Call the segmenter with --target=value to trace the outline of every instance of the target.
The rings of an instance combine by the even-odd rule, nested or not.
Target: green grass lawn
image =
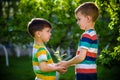
[[[5,62],[5,57],[3,56],[4,57],[0,57],[0,76],[1,74],[0,80],[34,80],[34,74],[32,69],[31,58],[27,56],[25,57],[19,57],[21,58],[13,57],[9,57],[9,67],[6,67]]]
[[[10,57],[9,55],[9,67],[6,67],[5,62],[5,56],[0,56],[0,80],[34,80],[34,78],[35,76],[33,71],[31,62],[31,58],[27,56],[18,58],[16,57]],[[117,68],[117,66],[110,69],[106,68],[102,66],[98,66],[98,77],[99,79],[97,80],[119,80],[119,79],[120,73],[119,75],[120,70],[118,66]],[[65,74],[61,74],[60,77],[60,79],[58,80],[75,80],[74,69],[74,67],[69,67],[67,72]]]

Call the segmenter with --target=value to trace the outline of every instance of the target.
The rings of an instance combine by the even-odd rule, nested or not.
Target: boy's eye
[[[47,30],[47,32],[51,32],[51,30]]]
[[[77,20],[80,21],[80,19]]]

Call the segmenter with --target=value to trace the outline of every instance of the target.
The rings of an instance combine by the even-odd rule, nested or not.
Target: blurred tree
[[[96,23],[95,27],[99,36],[99,46],[101,50],[104,50],[105,47],[109,46],[107,51],[109,51],[105,53],[111,57],[107,60],[110,61],[113,59],[115,59],[119,60],[120,52],[120,45],[119,47],[120,41],[120,17],[119,12],[120,14],[120,1],[118,0],[106,0],[108,1],[100,0],[64,0],[66,1],[62,0],[0,0],[0,30],[1,32],[0,37],[0,41],[1,43],[10,42],[20,44],[28,44],[34,41],[33,40],[28,34],[27,31],[27,27],[28,21],[29,21],[33,18],[37,17],[41,17],[46,19],[50,21],[53,27],[52,34],[53,34],[51,39],[49,43],[48,42],[49,47],[51,47],[55,48],[58,46],[59,46],[65,49],[66,48],[69,46],[75,49],[76,49],[79,38],[82,32],[82,29],[81,31],[76,23],[76,21],[74,11],[78,5],[79,5],[84,2],[89,1],[95,1],[98,6],[100,11],[100,15]],[[104,52],[100,54],[104,57],[105,52]]]
[[[0,43],[5,44],[7,44],[12,41],[12,36],[13,36],[15,35],[11,35],[13,31],[13,26],[11,25],[15,25],[11,23],[14,21],[12,21],[14,17],[15,13],[16,14],[18,7],[17,9],[19,1],[20,0],[13,0],[15,1],[11,0],[0,0],[0,32],[1,30],[0,39]]]
[[[67,48],[69,46],[74,46],[75,49],[76,46],[78,45],[76,45],[79,39],[80,35],[82,31],[81,31],[76,23],[76,21],[74,11],[77,6],[84,1],[76,0],[65,0],[67,1],[61,0],[31,0],[32,1],[25,0],[21,0],[20,3],[19,7],[20,11],[18,13],[16,17],[16,20],[14,20],[20,22],[18,26],[23,30],[26,30],[26,26],[29,20],[35,17],[41,17],[46,19],[50,21],[53,27],[52,34],[53,34],[51,39],[49,43],[47,44],[50,46],[54,48],[54,47],[61,46],[63,48]],[[27,38],[25,38],[30,40],[29,41],[30,43],[32,39]],[[23,40],[24,40],[24,39],[20,38]],[[17,22],[15,23],[18,24]],[[94,0],[90,0],[92,1]]]
[[[2,9],[2,0],[0,0],[0,18],[3,14]]]
[[[74,14],[74,9],[78,6],[79,0],[65,0],[67,1],[59,0],[30,0],[32,1],[25,0],[21,0],[20,3],[19,7],[19,11],[17,15],[16,14],[15,22],[14,20],[15,26],[16,24],[18,28],[16,29],[26,30],[26,28],[28,21],[30,21],[32,18],[37,17],[41,17],[46,19],[50,21],[53,27],[52,34],[53,34],[51,39],[49,43],[48,44],[49,46],[54,47],[60,46],[64,48],[68,48],[66,47],[70,46],[71,42],[74,42],[72,41],[71,41],[73,37],[74,36],[75,36],[74,32],[74,28],[76,29],[76,28],[78,29],[79,27],[74,27],[76,26],[77,26],[76,21]],[[29,39],[29,42],[33,41],[31,40],[33,39]],[[19,21],[19,25],[17,25],[18,23]],[[79,33],[79,31],[77,30],[78,32],[76,33]],[[25,39],[20,38],[23,40]],[[76,41],[75,39],[74,41]],[[27,35],[26,36],[27,38]]]
[[[100,35],[101,37],[100,42],[101,42],[100,44],[104,42],[107,42],[107,44],[106,48],[103,48],[101,54],[99,58],[101,59],[99,61],[104,64],[110,67],[114,66],[112,65],[118,65],[118,63],[120,67],[120,7],[119,3],[120,5],[120,0],[96,0],[97,5],[98,4],[101,11],[100,12],[103,21],[101,22],[106,21],[103,19],[109,19],[109,20],[108,26],[106,26],[108,30],[103,32],[104,33]],[[105,27],[106,30],[105,26],[104,28],[102,26],[102,29],[103,31]]]

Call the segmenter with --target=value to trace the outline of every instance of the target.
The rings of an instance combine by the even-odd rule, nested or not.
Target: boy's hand
[[[62,61],[57,64],[59,65],[67,68],[69,66],[67,61]]]
[[[68,70],[66,68],[58,64],[54,65],[58,68],[57,71],[62,74],[63,74]]]
[[[68,70],[66,68],[62,67],[62,69],[56,70],[60,73],[63,74]]]

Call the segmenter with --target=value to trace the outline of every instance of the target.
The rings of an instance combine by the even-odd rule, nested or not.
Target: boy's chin
[[[48,40],[44,41],[46,42],[50,41]]]

